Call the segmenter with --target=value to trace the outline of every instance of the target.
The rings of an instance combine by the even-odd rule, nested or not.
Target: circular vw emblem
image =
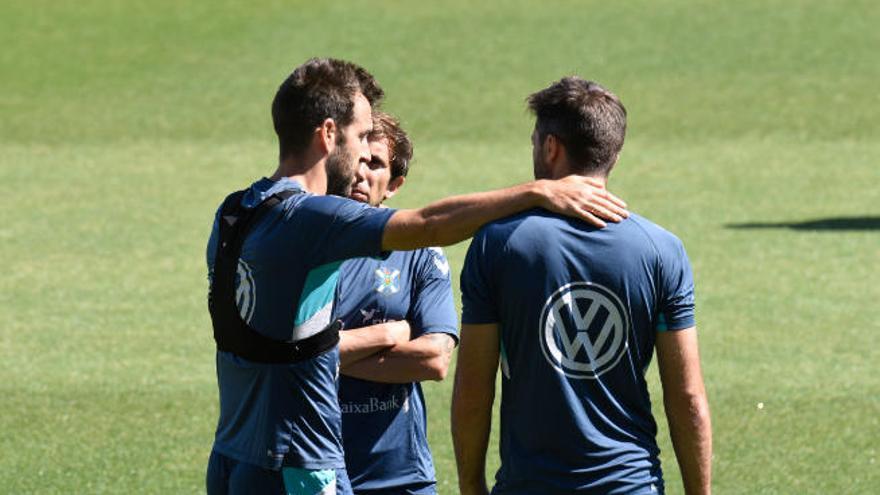
[[[250,323],[250,321],[253,316],[255,304],[255,285],[251,268],[243,260],[239,259],[237,268],[236,303],[241,317],[246,323]]]
[[[540,323],[540,340],[545,357],[551,365],[569,378],[580,379],[595,379],[615,366],[624,354],[628,346],[629,321],[628,313],[618,297],[608,288],[590,282],[575,282],[561,287],[549,297],[543,308]]]

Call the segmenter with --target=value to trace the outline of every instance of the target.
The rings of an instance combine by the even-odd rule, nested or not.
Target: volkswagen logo
[[[628,313],[621,301],[611,290],[598,284],[587,282],[574,282],[558,288],[547,300],[542,311],[539,330],[542,350],[549,363],[567,377],[575,379],[595,379],[614,367],[625,353],[628,347],[629,322]]]

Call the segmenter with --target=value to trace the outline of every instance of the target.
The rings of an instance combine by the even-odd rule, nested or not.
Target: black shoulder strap
[[[278,341],[267,337],[255,331],[242,319],[236,301],[236,279],[239,260],[244,241],[251,228],[270,210],[297,192],[286,190],[270,196],[253,208],[245,208],[240,203],[246,191],[238,191],[229,195],[224,201],[220,211],[218,240],[209,295],[209,308],[218,350],[231,352],[251,361],[269,363],[288,363],[301,361],[323,353],[336,345],[339,339],[338,333],[341,328],[341,322],[335,322],[320,332],[306,339],[294,342]]]

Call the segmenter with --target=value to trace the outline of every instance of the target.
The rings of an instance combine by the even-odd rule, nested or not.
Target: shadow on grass
[[[780,229],[784,228],[801,231],[857,231],[880,230],[880,216],[850,217],[827,218],[803,221],[799,222],[756,222],[729,224],[724,225],[726,228],[737,229]]]

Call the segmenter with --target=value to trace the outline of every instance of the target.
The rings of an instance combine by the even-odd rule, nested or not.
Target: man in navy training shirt
[[[670,432],[687,494],[704,494],[710,491],[711,432],[709,411],[700,368],[694,316],[693,277],[683,244],[673,235],[637,214],[604,229],[537,208],[487,224],[473,238],[461,276],[463,323],[453,396],[452,427],[462,495],[486,494],[485,462],[498,364],[502,371],[500,463],[493,494],[663,494],[664,488],[645,374],[655,348]],[[578,174],[605,182],[623,146],[627,113],[616,96],[595,83],[568,76],[527,99],[537,119],[532,137],[535,178],[542,179]]]
[[[330,324],[339,266],[345,259],[380,255],[384,252],[455,243],[472,235],[479,226],[494,219],[539,205],[605,226],[599,217],[617,221],[625,214],[620,201],[598,187],[596,182],[580,177],[532,182],[501,190],[446,198],[421,209],[399,210],[376,208],[347,199],[323,195],[329,190],[345,190],[352,182],[356,168],[371,159],[367,137],[372,129],[371,109],[384,96],[380,86],[366,70],[352,63],[334,59],[311,59],[296,69],[281,85],[272,103],[273,124],[279,139],[279,163],[273,175],[250,184],[239,204],[252,209],[264,199],[283,191],[295,193],[254,221],[238,255],[234,314],[249,331],[275,341],[297,343],[321,334]],[[263,493],[351,493],[345,476],[341,434],[341,413],[337,398],[338,346],[297,362],[274,364],[246,359],[233,352],[217,350],[216,359],[220,413],[206,478],[208,494]],[[218,250],[219,224],[230,225],[228,216],[220,220],[218,208],[207,250],[210,283]],[[230,314],[226,306],[212,308],[212,314]]]
[[[345,323],[339,346],[341,366],[339,390],[346,469],[356,494],[436,494],[434,468],[427,439],[425,402],[419,382],[423,380],[442,380],[446,374],[452,350],[456,344],[458,322],[452,295],[449,264],[439,247],[410,251],[395,251],[386,258],[361,258],[345,261],[340,272],[335,313]],[[369,136],[371,161],[360,167],[350,194],[351,199],[378,206],[398,192],[404,183],[412,157],[412,143],[395,118],[382,112],[373,111],[373,131]]]

